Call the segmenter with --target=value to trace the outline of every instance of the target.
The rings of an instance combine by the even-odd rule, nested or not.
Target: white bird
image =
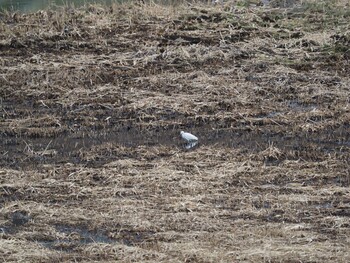
[[[193,134],[182,131],[180,133],[182,138],[185,140],[186,140],[185,148],[188,149],[190,149],[194,147],[198,144],[198,138],[194,135]]]
[[[194,135],[193,134],[182,131],[180,133],[182,138],[185,140],[186,140],[187,143],[196,142],[198,141],[198,137],[197,137]]]

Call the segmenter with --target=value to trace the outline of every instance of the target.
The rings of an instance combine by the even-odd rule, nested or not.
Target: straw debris
[[[349,38],[349,7],[347,1],[311,1],[271,1],[270,5],[260,6],[258,1],[229,1],[216,5],[195,3],[165,6],[152,3],[114,4],[110,6],[89,5],[81,8],[66,7],[50,9],[27,14],[4,12],[0,15],[0,132],[1,139],[0,178],[0,252],[2,260],[8,262],[56,262],[60,261],[147,262],[347,262],[349,258],[350,175]],[[192,132],[199,137],[199,148],[184,150],[179,134],[180,130]]]

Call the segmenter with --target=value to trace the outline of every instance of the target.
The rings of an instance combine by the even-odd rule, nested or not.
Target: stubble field
[[[348,1],[307,1],[284,8],[278,6],[262,7],[242,2],[220,6],[193,4],[171,6],[126,4],[109,7],[59,8],[26,14],[3,12],[0,16],[0,261],[9,262],[342,262],[350,261],[350,107],[349,102],[350,88],[350,10]],[[183,129],[199,137],[200,145],[190,150],[185,149],[179,133]]]

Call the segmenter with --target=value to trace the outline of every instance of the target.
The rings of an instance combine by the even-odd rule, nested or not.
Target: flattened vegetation
[[[235,5],[228,4],[223,6],[192,5],[168,6],[123,4],[110,7],[88,6],[80,9],[68,8],[42,11],[30,14],[4,13],[0,14],[0,201],[0,255],[7,262],[90,261],[161,262],[347,262],[349,258],[350,173],[349,52],[349,7],[340,0],[330,5],[325,1],[300,3],[282,8],[253,6],[242,1]],[[199,147],[188,151],[181,146],[180,129],[192,132],[201,139]]]

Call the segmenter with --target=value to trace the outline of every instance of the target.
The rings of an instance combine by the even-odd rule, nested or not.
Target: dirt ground
[[[350,262],[350,48],[350,10],[349,1],[272,1],[270,6],[255,5],[254,1],[237,1],[221,5],[187,4],[176,6],[126,4],[109,7],[94,6],[57,8],[28,14],[1,12],[0,20],[0,262],[319,262]],[[181,129],[199,136],[199,146],[186,150],[180,137]]]

